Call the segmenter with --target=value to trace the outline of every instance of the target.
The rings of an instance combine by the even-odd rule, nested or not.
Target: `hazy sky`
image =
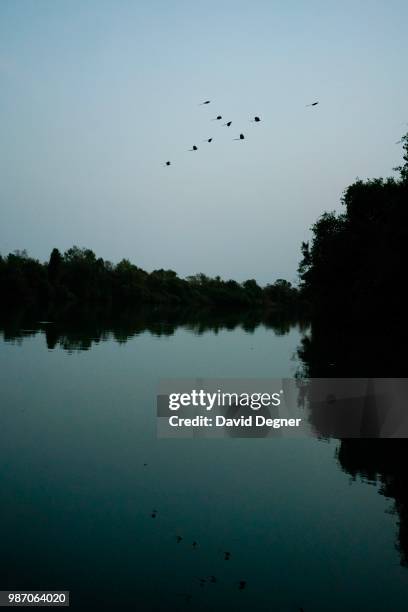
[[[311,225],[324,210],[339,210],[341,192],[353,179],[389,175],[401,159],[401,147],[396,145],[408,122],[407,36],[408,4],[406,0],[227,1],[23,0],[0,0],[0,253],[26,248],[30,254],[44,261],[54,246],[64,250],[75,244],[92,248],[98,255],[116,262],[125,257],[147,270],[170,267],[183,276],[198,272],[235,279],[256,278],[260,283],[272,282],[279,276],[295,281],[301,241],[308,238]],[[209,120],[219,114],[234,122],[229,129]],[[263,118],[260,124],[248,123],[255,113]],[[247,136],[244,142],[232,141],[242,131]],[[209,106],[197,106],[205,98],[213,100]],[[316,108],[304,108],[307,103],[320,100]],[[196,153],[187,151],[194,143],[200,148]],[[212,135],[212,144],[201,142]]]

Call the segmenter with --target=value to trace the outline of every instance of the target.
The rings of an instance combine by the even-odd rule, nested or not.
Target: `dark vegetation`
[[[343,198],[344,214],[324,213],[312,228],[312,242],[302,244],[303,258],[299,267],[301,293],[310,306],[310,332],[303,340],[299,352],[306,377],[405,377],[407,373],[406,358],[408,335],[406,322],[407,302],[405,283],[408,266],[408,133],[402,139],[404,164],[395,169],[400,173],[398,178],[359,180],[346,189]]]
[[[262,288],[252,278],[241,283],[232,280],[223,281],[220,277],[211,278],[202,273],[182,279],[172,270],[161,269],[148,273],[125,259],[115,265],[96,256],[91,250],[74,246],[62,254],[54,247],[47,264],[31,258],[24,252],[16,252],[0,259],[0,284],[3,296],[1,309],[8,310],[20,307],[31,308],[64,308],[77,306],[102,308],[117,312],[148,305],[155,306],[230,309],[264,308],[271,309],[294,309],[297,303],[298,289],[282,278]]]
[[[398,178],[376,179],[365,181],[358,180],[345,191],[343,201],[345,208],[344,214],[325,213],[312,228],[313,236],[310,244],[302,244],[303,259],[300,265],[301,289],[311,307],[311,324],[309,332],[303,338],[298,354],[303,365],[302,375],[308,377],[387,378],[407,376],[408,329],[406,324],[407,302],[405,286],[408,257],[408,134],[402,138],[405,164],[395,169],[400,172]],[[402,565],[408,567],[408,476],[406,467],[408,439],[342,439],[337,449],[337,459],[342,469],[354,479],[358,478],[377,484],[379,493],[388,498],[398,518],[398,529],[396,544]]]
[[[312,242],[302,244],[302,260],[299,266],[300,289],[282,279],[261,288],[253,278],[241,283],[231,280],[222,280],[219,276],[211,278],[202,273],[182,279],[172,270],[159,269],[149,273],[124,259],[116,265],[97,257],[93,251],[75,246],[62,253],[54,247],[48,262],[42,263],[28,256],[26,252],[16,252],[0,258],[0,286],[2,290],[2,311],[9,311],[18,308],[65,308],[74,306],[103,308],[115,312],[148,306],[229,310],[260,309],[278,309],[290,312],[305,310],[305,304],[311,304],[312,320],[336,317],[337,322],[363,322],[385,316],[399,322],[403,321],[406,309],[406,300],[401,293],[407,268],[408,222],[408,134],[402,138],[404,164],[395,169],[399,171],[399,178],[358,180],[346,189],[343,198],[344,210],[342,214],[326,213],[312,226]]]
[[[313,317],[323,319],[335,317],[335,325],[344,321],[359,323],[386,318],[400,326],[405,319],[407,301],[403,291],[408,261],[408,134],[402,138],[404,164],[394,169],[399,171],[399,178],[375,179],[364,181],[358,180],[346,189],[343,198],[345,210],[343,214],[324,213],[312,228],[313,236],[311,243],[302,243],[303,258],[299,267],[302,293],[312,307]]]

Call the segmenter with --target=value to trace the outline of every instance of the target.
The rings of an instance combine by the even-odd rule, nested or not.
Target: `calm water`
[[[120,334],[100,333],[93,339],[83,331],[47,344],[44,331],[22,333],[23,338],[0,341],[0,476],[1,480],[0,533],[1,559],[0,589],[70,589],[72,609],[83,610],[100,609],[169,610],[277,610],[281,611],[406,610],[408,605],[408,569],[402,568],[396,547],[397,517],[391,513],[392,500],[378,494],[378,488],[358,478],[354,482],[341,468],[335,454],[339,443],[314,440],[251,439],[194,439],[176,440],[156,439],[155,400],[158,379],[174,377],[292,377],[299,365],[295,357],[302,333],[295,326],[281,336],[261,325],[251,333],[239,328],[198,333],[180,326],[172,335],[156,335],[145,330],[126,339]],[[198,577],[216,576],[218,582],[200,587]],[[238,580],[247,580],[247,588],[238,590]],[[225,562],[222,551],[231,551],[231,559]],[[151,518],[152,509],[159,511],[156,519]],[[183,594],[193,595],[189,603]],[[176,544],[177,534],[184,539]]]

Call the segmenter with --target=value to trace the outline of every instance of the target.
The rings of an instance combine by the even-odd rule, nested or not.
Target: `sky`
[[[407,34],[408,4],[405,0],[309,0],[185,1],[153,0],[0,0],[0,253],[4,255],[20,248],[44,262],[54,246],[64,251],[75,244],[115,263],[125,257],[148,271],[160,268],[176,270],[181,277],[200,272],[241,281],[253,277],[262,285],[283,277],[296,283],[301,241],[311,239],[310,227],[325,210],[342,210],[341,194],[354,179],[393,175],[392,168],[402,162],[401,146],[395,143],[408,128]],[[219,114],[232,122],[230,129],[210,120]],[[259,124],[249,122],[255,114],[262,118]],[[243,131],[245,141],[233,140]],[[319,99],[318,107],[305,106]],[[199,151],[188,151],[195,143]],[[198,105],[209,98],[210,105]]]

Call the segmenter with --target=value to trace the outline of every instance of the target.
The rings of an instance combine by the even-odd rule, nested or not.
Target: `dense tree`
[[[62,255],[56,247],[52,250],[48,263],[44,264],[30,258],[25,252],[12,254],[0,259],[0,282],[3,289],[3,309],[18,306],[24,307],[28,305],[55,305],[61,307],[74,304],[97,307],[110,307],[117,311],[145,304],[180,306],[195,305],[199,307],[233,309],[272,307],[279,309],[283,304],[283,295],[287,306],[289,296],[293,303],[297,298],[297,290],[282,280],[283,285],[271,301],[270,291],[259,287],[255,280],[250,279],[241,284],[233,280],[224,281],[218,276],[212,278],[202,273],[182,279],[172,270],[160,269],[154,270],[149,274],[126,259],[122,260],[116,265],[97,257],[92,250],[73,246]]]
[[[346,211],[340,215],[325,213],[312,228],[312,242],[302,244],[302,260],[299,267],[302,291],[312,305],[310,331],[303,339],[298,351],[301,366],[298,373],[299,378],[405,378],[407,373],[406,358],[408,332],[405,324],[406,312],[405,282],[408,260],[407,254],[408,236],[408,134],[402,138],[404,164],[396,168],[399,174],[398,178],[358,180],[344,191],[343,202]],[[336,452],[341,467],[351,475],[380,483],[380,493],[394,500],[399,521],[397,544],[403,565],[408,567],[408,482],[406,464],[408,447],[407,439],[342,439]],[[326,419],[320,420],[321,413],[318,409],[317,414],[311,413],[310,418],[314,430],[324,437]]]
[[[63,259],[58,249],[54,248],[51,253],[48,265],[48,279],[52,285],[56,285],[61,279],[61,275],[63,263]]]
[[[358,180],[344,191],[342,202],[346,211],[342,214],[324,213],[312,228],[313,237],[311,243],[302,243],[302,259],[299,270],[303,295],[311,302],[315,313],[321,315],[325,314],[364,319],[369,315],[378,316],[391,313],[401,322],[405,308],[400,289],[404,281],[408,262],[407,254],[408,234],[408,135],[403,137],[404,165],[398,167],[400,178]]]

